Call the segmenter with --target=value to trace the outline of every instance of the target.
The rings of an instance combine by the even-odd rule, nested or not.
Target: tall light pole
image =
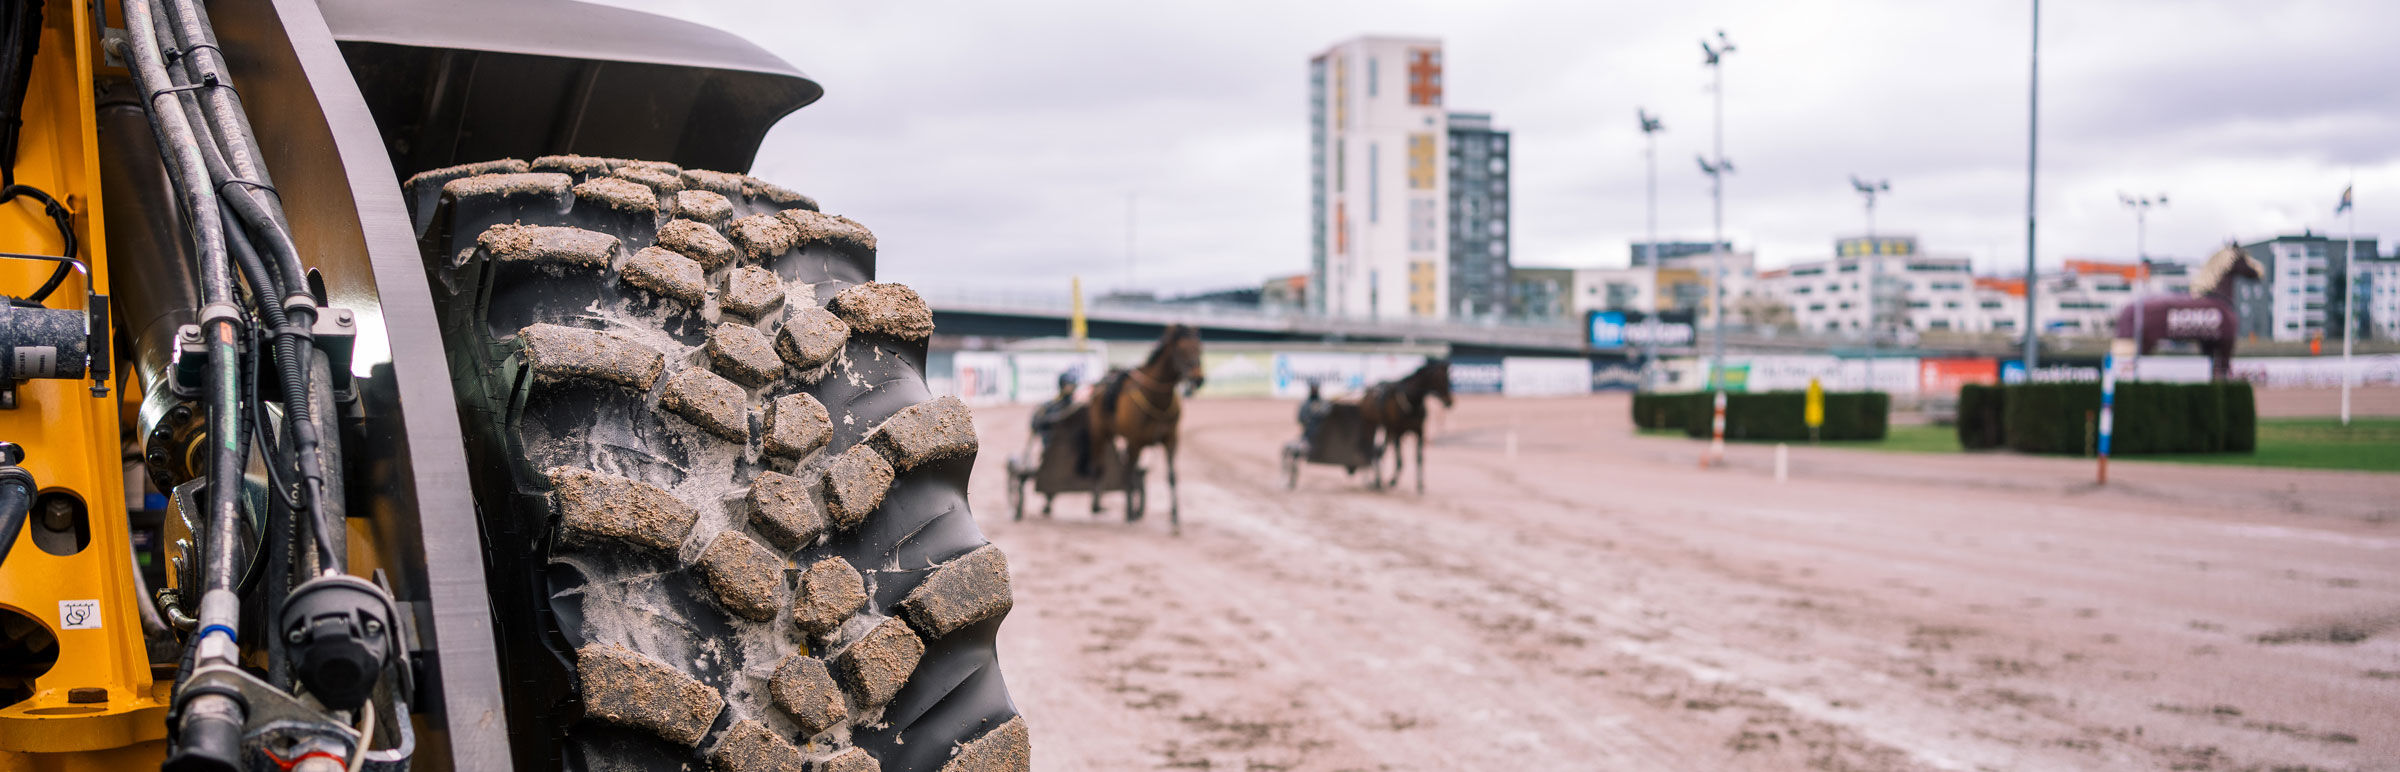
[[[2146,254],[2146,213],[2152,206],[2165,207],[2169,201],[2167,195],[2162,193],[2154,197],[2138,197],[2119,193],[2121,203],[2135,214],[2137,235],[2136,246],[2137,267],[2129,294],[2134,313],[2133,339],[2135,347],[2127,362],[2128,379],[2138,379],[2138,369],[2146,314],[2140,305],[2143,286],[2146,281],[2148,261]]]
[[[2355,322],[2354,310],[2358,301],[2355,267],[2359,258],[2355,251],[2356,211],[2353,205],[2354,179],[2355,173],[2353,169],[2351,182],[2345,188],[2335,214],[2349,213],[2350,219],[2345,245],[2343,268],[2343,322],[2344,326],[2340,404],[2340,422],[2343,427],[2349,427],[2351,420],[2351,395],[2354,372],[2351,367]]]
[[[1658,262],[1656,228],[1656,182],[1655,135],[1663,130],[1663,123],[1659,117],[1648,114],[1646,109],[1636,108],[1646,142],[1645,157],[1647,169],[1646,265],[1652,273],[1647,325],[1653,329],[1644,335],[1643,348],[1642,390],[1650,390],[1656,357],[1655,327],[1658,323],[1659,296],[1656,278],[1659,268]]]
[[[1700,158],[1700,167],[1711,179],[1712,207],[1712,249],[1715,259],[1709,288],[1712,310],[1712,356],[1709,379],[1710,391],[1718,390],[1724,355],[1724,298],[1723,280],[1726,275],[1726,254],[1729,250],[1723,236],[1722,177],[1733,172],[1733,167],[1722,152],[1722,110],[1723,98],[1721,58],[1736,50],[1723,31],[1718,30],[1714,47],[1705,37],[1701,42],[1705,55],[1704,65],[1712,71],[1715,108],[1712,148],[1713,159]]]
[[[2039,22],[2039,0],[2032,0],[2031,68],[2029,86],[2028,174],[2026,221],[2027,229],[2025,269],[2025,317],[2022,361],[2029,381],[2038,363],[2038,330],[2037,319],[2038,276],[2035,263],[2036,249],[2036,232],[2035,201],[2038,149]]]
[[[1854,190],[1861,194],[1864,200],[1867,226],[1865,258],[1871,260],[1868,290],[1868,345],[1867,382],[1864,388],[1868,391],[1875,391],[1875,374],[1882,320],[1882,258],[1879,242],[1875,239],[1874,208],[1878,194],[1889,192],[1888,180],[1867,181],[1853,174],[1850,180]]]

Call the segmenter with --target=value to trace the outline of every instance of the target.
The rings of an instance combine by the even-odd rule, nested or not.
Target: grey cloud
[[[1691,4],[1493,3],[774,3],[622,2],[728,28],[786,57],[827,84],[828,96],[773,131],[757,169],[877,228],[887,275],[945,290],[1058,291],[1073,274],[1100,288],[1125,282],[1125,193],[1140,191],[1140,281],[1166,290],[1231,285],[1304,269],[1307,261],[1305,60],[1333,42],[1363,33],[1423,34],[1446,40],[1446,99],[1454,109],[1488,110],[1515,134],[1515,247],[1520,264],[1613,264],[1643,232],[1642,162],[1634,108],[1665,114],[1670,131],[1659,140],[1659,223],[1662,236],[1704,237],[1710,220],[1705,185],[1690,160],[1707,147],[1710,99],[1696,41],[1724,27],[1742,49],[1727,60],[1726,153],[1741,169],[1728,183],[1726,232],[1773,264],[1820,256],[1865,219],[1845,180],[1852,172],[1893,179],[1876,219],[1883,230],[1917,232],[1931,249],[1973,253],[1992,269],[2022,261],[2027,18],[2024,2],[1800,4],[1758,1]],[[2331,225],[2331,204],[2354,165],[2360,178],[2363,231],[2400,225],[2399,167],[2390,138],[2400,125],[2400,89],[2381,74],[2400,70],[2400,50],[2381,40],[2400,7],[2363,1],[2306,3],[2052,2],[2045,6],[2042,257],[2130,255],[2132,226],[2114,191],[2170,191],[2177,204],[2152,216],[2153,254],[2202,255],[2224,238]]]

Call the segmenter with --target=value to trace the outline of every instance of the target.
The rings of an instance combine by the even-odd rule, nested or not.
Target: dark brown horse
[[[1096,451],[1094,459],[1113,457],[1129,471],[1136,466],[1144,449],[1153,444],[1164,448],[1170,496],[1171,531],[1179,533],[1179,505],[1176,486],[1175,460],[1182,396],[1205,380],[1201,362],[1201,342],[1197,327],[1171,323],[1143,364],[1135,368],[1111,370],[1096,387],[1091,404],[1091,447]],[[1134,504],[1135,491],[1127,490],[1127,522],[1138,520],[1140,515]],[[1101,492],[1099,475],[1095,475],[1093,509],[1098,512]],[[1179,393],[1179,387],[1188,382],[1188,390]]]
[[[1380,383],[1368,388],[1359,399],[1362,418],[1379,433],[1378,457],[1388,450],[1395,462],[1392,484],[1401,483],[1404,463],[1400,457],[1401,441],[1408,434],[1416,434],[1417,492],[1422,495],[1424,488],[1425,399],[1429,395],[1436,397],[1447,407],[1453,406],[1448,359],[1434,358],[1404,378]],[[1384,487],[1379,458],[1372,463],[1375,471],[1373,485],[1377,488]]]
[[[2230,377],[2230,365],[2239,331],[2233,292],[2238,279],[2261,280],[2264,266],[2239,246],[2227,245],[2194,272],[2190,296],[2160,295],[2141,298],[2121,309],[2116,322],[2116,338],[2131,339],[2139,327],[2138,351],[2143,354],[2152,353],[2162,341],[2191,341],[2211,360],[2211,379],[2221,381]],[[2135,314],[2141,315],[2137,326]]]

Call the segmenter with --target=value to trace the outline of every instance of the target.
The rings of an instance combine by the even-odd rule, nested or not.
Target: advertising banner
[[[1792,391],[1805,389],[1812,380],[1821,381],[1837,389],[1847,388],[1848,383],[1863,383],[1865,368],[1854,361],[1845,369],[1843,360],[1833,356],[1817,355],[1788,355],[1784,356],[1756,356],[1747,359],[1747,378],[1742,382],[1748,391]],[[1728,368],[1746,360],[1728,359]],[[1844,380],[1844,370],[1849,370],[1848,380]]]
[[[1450,372],[1453,393],[1461,394],[1497,394],[1504,392],[1505,372],[1501,357],[1473,356],[1461,356],[1451,359]]]
[[[1527,357],[1507,357],[1502,359],[1503,393],[1509,396],[1557,396],[1589,393],[1591,386],[1591,363],[1587,358]]]
[[[1594,357],[1591,361],[1591,380],[1590,387],[1592,391],[1635,390],[1641,386],[1642,376],[1642,366],[1639,362],[1613,357]]]
[[[1048,400],[1055,394],[1058,379],[1063,373],[1074,372],[1080,385],[1089,386],[1096,382],[1105,371],[1102,355],[1095,352],[1072,352],[1022,351],[1008,353],[1013,378],[1009,398],[1019,403],[1036,403]]]
[[[2307,357],[2242,357],[2237,355],[2231,362],[2232,377],[2249,381],[2260,388],[2339,388],[2344,364],[2339,356]],[[2400,386],[2400,355],[2393,354],[2355,355],[2350,366],[2353,386]]]
[[[2137,380],[2150,382],[2203,383],[2210,380],[2210,359],[2204,356],[2190,355],[2152,355],[2140,357],[2133,365],[2133,377]]]
[[[1324,395],[1330,398],[1355,394],[1373,383],[1399,378],[1412,372],[1425,362],[1425,356],[1417,354],[1366,353],[1354,352],[1280,352],[1275,354],[1273,376],[1273,397],[1298,399],[1305,396],[1308,380],[1317,379]]]
[[[1595,310],[1587,312],[1587,344],[1594,349],[1611,349],[1649,345],[1666,346],[1684,346],[1694,341],[1694,328],[1689,319],[1667,314],[1654,318],[1641,312]]]
[[[1264,350],[1204,351],[1202,359],[1206,380],[1197,397],[1267,397],[1273,395],[1274,355]]]
[[[1954,397],[1964,384],[1991,385],[1999,383],[1999,362],[1996,358],[1980,357],[1957,357],[1953,358],[1924,358],[1918,360],[1918,393],[1930,397]]]
[[[959,351],[951,356],[953,372],[952,381],[956,396],[970,405],[985,405],[1005,403],[1012,399],[1008,355],[999,352],[977,351]]]
[[[2044,357],[2039,366],[2029,373],[2022,360],[2011,359],[2002,362],[2000,368],[2001,382],[2005,384],[2040,383],[2099,382],[2101,359],[2095,358],[2058,359]]]

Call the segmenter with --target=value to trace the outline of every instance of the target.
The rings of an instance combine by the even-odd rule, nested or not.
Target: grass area
[[[2342,427],[2337,419],[2325,418],[2261,419],[2258,424],[2258,447],[2254,454],[2170,454],[2119,456],[2118,461],[2133,461],[2389,472],[2400,472],[2400,418],[2355,418],[2349,427]],[[1894,425],[1883,440],[1822,442],[1823,447],[1896,452],[1943,453],[1960,452],[1955,427],[1938,425]],[[1644,436],[1683,436],[1683,431],[1674,429],[1644,429],[1637,432]]]
[[[2129,456],[2122,460],[2225,465],[2400,472],[2400,418],[2355,418],[2347,428],[2331,417],[2298,419],[2260,419],[2258,426],[2258,446],[2255,454],[2172,454]]]
[[[1889,427],[1886,438],[1881,440],[1840,440],[1819,442],[1820,447],[1903,452],[1954,452],[1960,449],[1954,427],[1927,425],[1899,425]],[[1682,429],[1637,429],[1638,435],[1660,437],[1681,437],[1686,435]],[[1755,442],[1759,444],[1773,444],[1769,441],[1730,440],[1734,442]],[[1792,445],[1807,445],[1806,441],[1793,441]]]
[[[1955,427],[1929,424],[1913,424],[1888,426],[1886,439],[1878,440],[1823,441],[1820,445],[1826,447],[1899,452],[1957,452],[1961,450]]]

